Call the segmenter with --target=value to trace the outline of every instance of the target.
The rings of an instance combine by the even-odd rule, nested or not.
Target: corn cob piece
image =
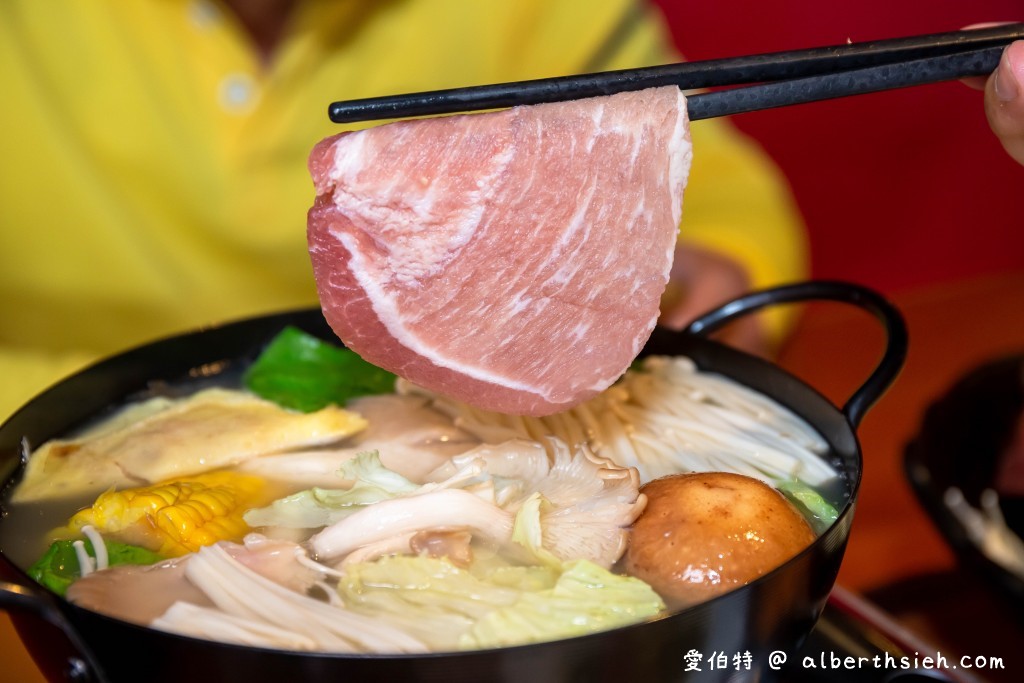
[[[165,556],[179,556],[222,540],[240,540],[250,529],[241,517],[245,511],[265,501],[265,482],[257,477],[224,471],[217,471],[141,487],[106,492],[100,495],[92,506],[77,513],[70,519],[66,532],[77,535],[83,526],[91,525],[101,532],[123,542],[141,546]]]

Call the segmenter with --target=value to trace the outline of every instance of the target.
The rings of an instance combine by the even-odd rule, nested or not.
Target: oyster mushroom
[[[322,560],[343,560],[351,554],[361,560],[403,548],[416,552],[409,542],[415,535],[435,531],[469,531],[474,538],[535,560],[553,557],[557,561],[585,559],[608,569],[624,553],[628,528],[644,509],[646,499],[640,492],[636,469],[619,467],[609,460],[597,457],[583,445],[574,450],[555,438],[548,445],[516,440],[497,445],[482,445],[454,458],[430,474],[422,487],[367,506],[326,527],[309,541],[313,551]]]

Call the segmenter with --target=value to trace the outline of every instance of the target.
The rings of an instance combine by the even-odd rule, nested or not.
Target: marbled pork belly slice
[[[677,87],[667,87],[563,103],[538,105],[482,114],[399,122],[323,140],[313,151],[309,164],[318,194],[308,220],[309,249],[324,315],[342,342],[368,360],[422,386],[489,410],[541,416],[574,406],[611,385],[629,365],[651,334],[669,273],[691,155],[685,100]]]

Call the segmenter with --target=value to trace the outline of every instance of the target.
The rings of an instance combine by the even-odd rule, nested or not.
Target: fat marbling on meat
[[[317,196],[308,218],[309,250],[324,316],[343,343],[369,361],[422,386],[488,410],[542,416],[570,408],[606,388],[620,376],[645,344],[658,318],[660,298],[668,281],[691,154],[685,98],[672,86],[566,102],[519,107],[496,112],[397,122],[327,138],[315,147],[309,161]]]

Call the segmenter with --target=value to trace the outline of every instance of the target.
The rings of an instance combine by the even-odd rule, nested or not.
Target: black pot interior
[[[699,680],[762,680],[772,650],[793,652],[813,626],[834,583],[848,535],[862,466],[857,440],[846,417],[816,391],[771,364],[695,335],[656,329],[643,353],[689,355],[703,369],[723,373],[779,401],[806,419],[831,446],[830,460],[842,476],[840,519],[801,554],[757,581],[707,602],[647,623],[567,640],[495,650],[416,656],[302,654],[213,643],[139,627],[93,613],[56,598],[56,606],[88,645],[102,668],[105,681],[130,681],[143,676],[149,681],[211,680],[226,681],[279,680],[341,680],[348,675],[362,681],[562,681],[685,680],[685,654],[692,649],[705,657]],[[0,478],[12,486],[18,479],[24,443],[31,448],[67,432],[140,395],[164,392],[184,378],[204,381],[236,376],[286,324],[336,342],[318,308],[247,320],[157,342],[101,362],[47,390],[19,411],[0,430]],[[21,631],[36,659],[62,656],[32,636],[38,624],[25,624]],[[0,545],[0,574],[25,585],[32,582],[3,555]],[[708,669],[711,653],[726,653],[730,662],[724,668]],[[17,515],[0,518],[0,532],[17,533]],[[732,656],[750,652],[751,667],[733,663]],[[66,669],[66,661],[54,661],[56,671]],[[20,623],[34,620],[12,615]]]

